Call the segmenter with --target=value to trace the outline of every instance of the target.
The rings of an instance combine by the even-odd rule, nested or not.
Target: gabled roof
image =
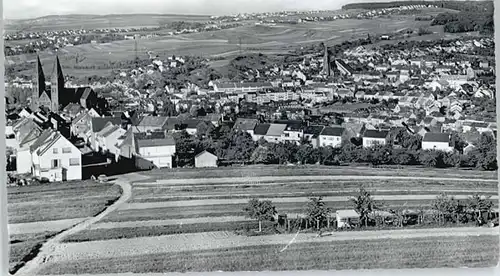
[[[257,119],[253,119],[237,118],[237,119],[233,127],[234,129],[243,131],[254,130],[257,124],[258,124],[258,120]]]
[[[287,125],[285,124],[270,124],[270,125],[266,134],[268,136],[281,136],[286,128]]]
[[[186,126],[186,128],[192,129],[197,128],[199,124],[203,122],[203,121],[196,119],[189,119],[184,122],[184,123]]]
[[[203,155],[208,154],[217,158],[218,157],[214,154],[206,150],[203,151],[195,156],[195,158],[198,158]]]
[[[341,127],[325,127],[320,134],[322,136],[334,136],[338,137],[342,136],[343,133],[345,129]]]
[[[427,132],[424,136],[423,141],[426,142],[437,142],[450,143],[451,139],[451,135],[448,133],[441,133],[431,132]]]
[[[108,122],[110,122],[116,125],[121,125],[122,119],[121,121],[121,117],[93,117],[92,119],[91,117],[92,131],[95,133],[99,132],[101,130],[105,127]]]
[[[384,130],[382,131],[368,129],[364,131],[363,137],[365,138],[369,138],[384,139],[387,137],[389,132]]]
[[[311,135],[314,137],[312,138],[317,138],[320,134],[324,128],[324,126],[318,125],[310,125],[312,126],[307,126],[304,130],[304,134]]]
[[[270,129],[270,124],[258,124],[255,126],[254,133],[254,134],[259,135],[266,135],[268,131],[269,127]]]
[[[85,111],[80,113],[73,119],[72,124],[75,124],[79,122],[87,116],[91,117],[90,116],[88,113],[88,112]]]
[[[141,126],[154,127],[163,128],[163,126],[167,123],[168,117],[160,116],[144,116],[137,126]]]

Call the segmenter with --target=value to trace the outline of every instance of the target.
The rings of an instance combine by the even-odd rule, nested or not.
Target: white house
[[[28,118],[24,118],[17,122],[13,126],[13,131],[15,134],[15,141],[13,142],[16,155],[16,172],[20,174],[30,173],[31,171],[32,163],[30,151],[30,146],[35,142],[42,132],[42,130],[32,119]]]
[[[454,149],[451,139],[451,135],[447,133],[435,133],[429,132],[424,135],[422,142],[422,149],[425,150],[436,150],[448,152],[452,152]]]
[[[119,137],[125,135],[126,131],[122,128],[120,126],[114,125],[110,122],[107,122],[106,127],[96,134],[96,143],[103,152],[107,152],[116,153],[118,149],[116,145],[118,141]]]
[[[205,150],[205,151],[202,152],[195,156],[195,166],[196,168],[209,167],[217,167],[217,165],[218,157],[215,155]]]
[[[173,163],[172,158],[176,151],[175,143],[174,139],[163,132],[135,133],[129,129],[126,134],[126,136],[122,143],[118,147],[121,156],[128,158],[136,157],[144,159],[152,163],[156,168],[172,168]]]
[[[32,159],[32,172],[34,177],[39,178],[46,178],[52,181],[82,180],[82,156],[80,151],[68,140],[58,132],[51,130],[45,130],[31,146],[30,151]]]
[[[321,147],[331,146],[334,147],[341,147],[342,135],[345,129],[341,127],[325,127],[322,131],[319,136],[319,143]]]
[[[366,148],[376,145],[385,145],[386,143],[386,139],[388,135],[389,131],[380,131],[378,130],[366,129],[363,135],[363,147]]]
[[[304,134],[303,135],[303,130],[300,124],[301,123],[297,124],[289,123],[291,124],[287,124],[285,130],[284,128],[283,134],[282,141],[287,142],[297,143],[298,144],[301,140]]]

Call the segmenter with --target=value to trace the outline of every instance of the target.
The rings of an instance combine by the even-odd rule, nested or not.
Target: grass
[[[42,269],[41,274],[77,274],[83,272],[93,274],[129,272],[138,273],[171,272],[236,271],[294,270],[371,269],[433,268],[444,267],[489,267],[497,265],[499,254],[499,236],[472,236],[470,237],[450,237],[407,239],[391,239],[352,241],[340,241],[324,243],[315,243],[293,244],[286,251],[279,253],[284,245],[268,245],[212,250],[191,251],[178,253],[141,255],[137,256],[70,261],[51,264]]]
[[[207,178],[230,177],[247,177],[270,176],[299,176],[322,175],[353,175],[376,176],[397,176],[420,177],[457,177],[473,179],[478,178],[497,179],[496,172],[477,171],[473,170],[443,169],[436,169],[413,167],[398,169],[385,168],[382,170],[377,168],[346,166],[341,167],[319,166],[285,166],[271,165],[267,166],[261,165],[245,166],[213,168],[207,168],[194,170],[190,169],[162,169],[145,172],[142,174],[152,178],[146,182],[150,182],[157,179]]]
[[[49,238],[58,233],[56,232],[49,232],[45,232],[29,234],[11,235],[10,238],[9,266],[9,272],[14,273],[19,268],[27,261],[36,255],[42,244]]]
[[[77,218],[95,216],[119,198],[121,191],[120,186],[111,184],[100,184],[89,181],[78,182],[54,183],[39,185],[16,187],[8,187],[8,224],[11,224]],[[49,238],[58,232],[40,232],[31,234],[11,235],[10,260],[10,270],[15,271],[24,265],[24,263],[34,257],[42,244]]]
[[[194,224],[178,225],[147,226],[143,227],[123,228],[102,229],[84,230],[70,236],[64,239],[63,242],[78,242],[93,241],[115,239],[123,239],[167,235],[192,233],[222,231],[233,231],[249,229],[258,229],[258,222],[254,221],[239,221],[234,222],[201,223]],[[272,223],[264,221],[263,226],[271,225]]]
[[[139,203],[158,202],[173,201],[194,200],[217,199],[239,199],[252,197],[261,198],[282,198],[305,197],[317,197],[340,196],[351,197],[357,194],[354,192],[345,192],[341,191],[337,192],[321,191],[314,192],[304,191],[290,191],[285,194],[281,194],[273,188],[272,193],[269,192],[261,194],[250,192],[242,191],[241,194],[233,195],[229,194],[225,195],[220,194],[218,195],[198,195],[193,191],[192,195],[175,196],[175,192],[171,192],[172,196],[168,198],[161,197],[162,195],[166,195],[167,191],[164,193],[160,193],[148,194],[151,196],[145,197],[135,198],[129,201],[131,203]],[[426,195],[433,194],[438,195],[442,192],[438,190],[430,191],[407,191],[403,190],[385,191],[379,192],[375,190],[370,193],[374,196],[381,195]],[[464,191],[458,191],[456,192],[448,192],[448,194],[459,195],[472,195],[472,192]],[[498,194],[498,192],[489,192],[487,193],[479,193],[482,195],[489,195],[493,196]]]
[[[111,184],[97,184],[89,182],[81,183],[70,183],[29,186],[8,188],[8,207],[9,223],[19,223],[88,217],[96,215],[120,197],[121,189],[119,186]]]
[[[239,216],[243,216],[246,214],[241,210],[246,204],[222,204],[218,205],[206,205],[182,207],[174,207],[154,208],[142,209],[120,210],[113,212],[101,220],[103,222],[145,221],[150,220],[175,219],[189,218],[206,217]],[[431,200],[395,200],[393,201],[383,201],[386,207],[398,207],[405,206],[409,208],[413,207],[430,206]],[[292,202],[290,203],[274,203],[278,212],[289,213],[303,213],[305,208],[306,202]],[[326,202],[326,205],[334,210],[345,209],[349,209],[353,208],[352,203],[347,201],[343,202]],[[493,201],[495,206],[499,206],[497,202]]]

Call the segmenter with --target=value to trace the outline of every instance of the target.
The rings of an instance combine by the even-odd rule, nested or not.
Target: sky
[[[375,0],[3,0],[4,19],[24,19],[35,18],[50,15],[81,14],[94,14],[98,15],[111,14],[145,13],[168,14],[188,14],[219,15],[243,13],[289,10],[327,10],[340,9],[342,5],[350,3],[365,2],[372,2]],[[376,2],[388,1],[386,0],[377,0]]]

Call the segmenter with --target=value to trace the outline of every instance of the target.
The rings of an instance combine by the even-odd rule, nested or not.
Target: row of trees
[[[384,225],[391,225],[401,227],[410,224],[415,223],[419,224],[423,223],[425,214],[431,214],[431,219],[429,223],[442,225],[448,223],[456,223],[454,224],[476,222],[476,225],[482,225],[488,222],[496,216],[492,216],[494,206],[490,196],[483,196],[476,194],[470,196],[467,200],[461,201],[452,196],[443,193],[437,196],[431,203],[429,207],[410,212],[409,210],[401,209],[398,210],[387,208],[383,202],[376,201],[368,190],[361,188],[356,196],[349,198],[353,208],[359,214],[359,220],[356,224],[357,227],[364,227]],[[304,208],[303,214],[305,215],[306,225],[310,225],[319,230],[324,226],[330,229],[330,220],[332,213],[332,208],[328,207],[321,196],[310,198]],[[278,212],[274,204],[269,200],[259,200],[253,197],[243,209],[247,217],[258,221],[259,225],[259,232],[262,232],[262,221],[274,221]],[[385,211],[389,213],[384,215],[377,215],[377,211]],[[412,220],[411,217],[418,217]]]
[[[211,124],[205,125],[199,125],[198,135],[190,135],[186,132],[180,132],[173,134],[176,141],[178,166],[192,165],[195,155],[205,150],[212,152],[228,164],[237,163],[272,164],[298,163],[303,164],[337,165],[349,163],[369,163],[373,165],[422,165],[428,167],[446,168],[451,167],[462,167],[475,168],[483,170],[494,170],[498,169],[496,157],[496,142],[492,134],[486,133],[481,134],[473,149],[464,154],[463,151],[467,144],[458,133],[452,133],[452,142],[455,148],[454,152],[446,152],[421,149],[422,136],[414,135],[401,128],[392,130],[389,133],[386,145],[377,145],[365,149],[360,138],[343,137],[342,146],[334,148],[330,146],[324,147],[315,147],[307,140],[303,138],[299,145],[289,142],[281,143],[270,143],[262,139],[256,142],[252,139],[251,135],[245,132],[236,132],[226,125],[215,127]]]

